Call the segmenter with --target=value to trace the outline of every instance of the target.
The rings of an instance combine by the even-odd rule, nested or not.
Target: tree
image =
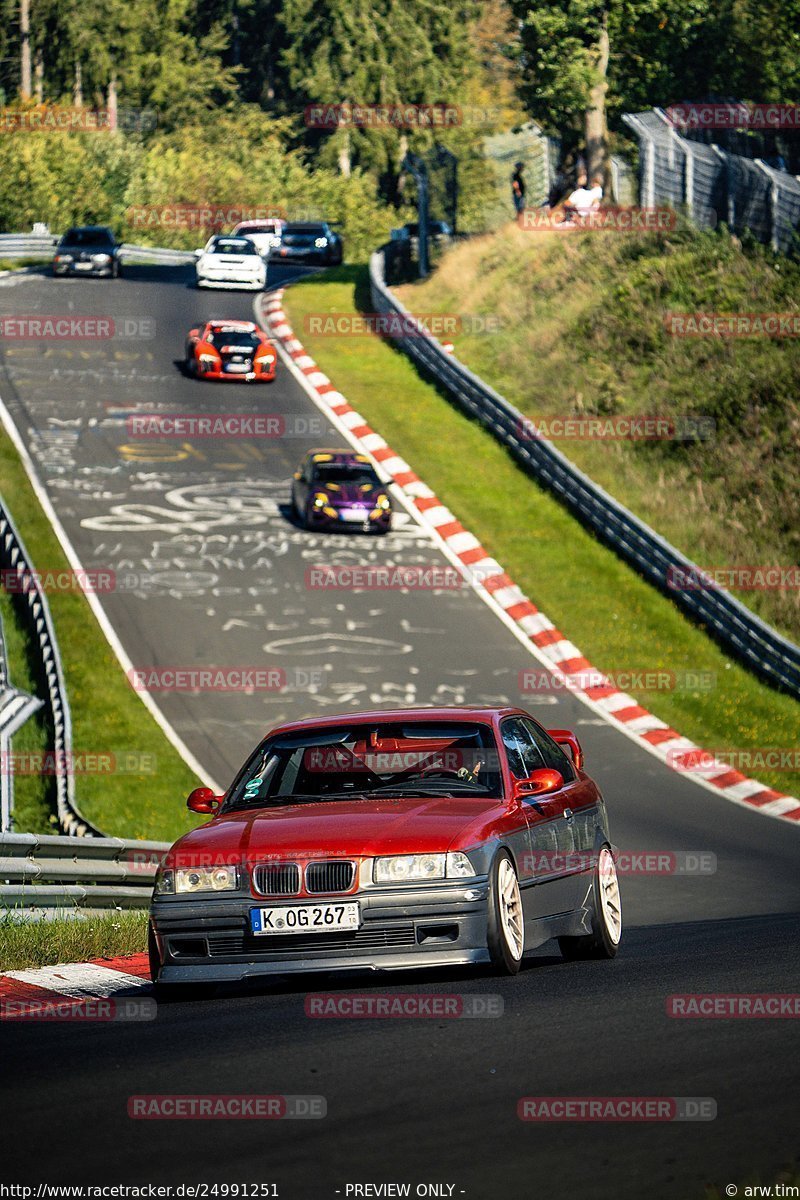
[[[286,46],[283,56],[289,94],[289,106],[299,116],[308,105],[411,105],[456,104],[466,80],[475,69],[470,30],[478,9],[473,0],[318,0],[285,0],[282,12]],[[336,163],[345,175],[358,163],[384,177],[384,188],[390,192],[405,145],[418,139],[413,123],[406,131],[392,127],[364,128],[344,123],[331,133],[308,131],[305,143],[319,152],[324,163]]]

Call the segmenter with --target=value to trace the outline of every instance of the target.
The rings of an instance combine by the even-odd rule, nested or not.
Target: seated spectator
[[[570,220],[576,220],[584,221],[590,216],[591,212],[599,207],[603,197],[603,190],[601,177],[597,175],[593,176],[590,188],[586,187],[586,176],[582,175],[578,181],[578,187],[570,194],[565,203],[565,219]]]

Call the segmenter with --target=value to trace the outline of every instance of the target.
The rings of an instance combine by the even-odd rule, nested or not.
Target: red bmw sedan
[[[456,707],[365,712],[285,724],[273,730],[251,754],[224,797],[200,787],[189,796],[188,808],[211,819],[175,842],[158,873],[151,910],[149,944],[153,982],[164,999],[225,981],[320,970],[376,970],[488,963],[500,974],[518,973],[525,954],[555,937],[565,958],[611,958],[617,953],[622,927],[620,896],[604,801],[596,784],[584,771],[580,744],[568,730],[546,730],[521,708]]]

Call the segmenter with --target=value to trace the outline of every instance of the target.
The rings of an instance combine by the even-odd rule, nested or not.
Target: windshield
[[[368,465],[356,464],[320,464],[315,467],[313,477],[316,482],[327,483],[352,483],[364,486],[368,485],[376,487],[380,486],[380,481],[373,468]]]
[[[274,234],[277,230],[277,224],[264,224],[262,225],[250,225],[238,231],[243,235],[250,236],[256,234]]]
[[[210,246],[210,253],[241,255],[257,255],[258,251],[254,244],[245,238],[236,239],[232,238],[218,239]]]
[[[437,723],[408,725],[388,721],[377,726],[357,725],[268,739],[255,752],[233,785],[223,811],[313,801],[334,801],[357,796],[388,800],[407,797],[499,796],[501,785],[498,757],[491,727],[480,724]]]
[[[235,346],[240,348],[255,349],[261,345],[260,340],[254,332],[237,330],[215,330],[208,335],[208,341],[214,346],[218,348],[229,346]]]
[[[75,228],[67,231],[62,240],[62,244],[94,246],[102,245],[106,246],[113,245],[113,238],[109,231],[104,229],[87,229]]]

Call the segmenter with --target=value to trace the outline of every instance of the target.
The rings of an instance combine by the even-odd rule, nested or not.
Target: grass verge
[[[91,959],[144,952],[147,944],[147,912],[116,911],[82,918],[58,917],[51,920],[33,921],[16,920],[12,915],[0,915],[0,972],[53,965],[59,963],[84,962]]]
[[[307,316],[370,311],[367,267],[347,267],[297,283],[287,290],[285,306],[298,337],[350,402],[409,463],[506,569],[514,580],[598,668],[608,673],[660,669],[679,681],[683,671],[705,679],[713,686],[651,692],[625,688],[656,715],[708,749],[752,752],[769,747],[792,747],[796,744],[798,705],[790,698],[770,690],[728,657],[680,611],[584,529],[551,495],[532,481],[489,434],[444,399],[435,388],[422,379],[404,355],[376,336],[334,337],[307,333]],[[800,772],[759,770],[757,763],[744,772],[781,791],[800,795]],[[531,663],[521,650],[521,668]]]
[[[413,312],[469,314],[454,340],[459,358],[535,422],[565,418],[657,416],[677,425],[690,418],[700,430],[697,439],[613,440],[606,437],[571,437],[556,444],[577,466],[702,567],[792,565],[800,562],[800,449],[797,380],[800,373],[800,340],[795,336],[687,336],[682,314],[792,314],[799,323],[800,262],[736,241],[723,230],[713,233],[682,227],[659,234],[529,233],[512,224],[490,236],[474,239],[453,248],[426,282],[401,287],[398,294]],[[777,590],[731,588],[741,601],[792,638],[800,639],[800,590],[796,585]],[[483,317],[491,336],[470,325],[471,316]]]
[[[190,817],[182,801],[198,781],[159,728],[130,685],[81,592],[58,591],[48,597],[61,655],[72,718],[74,751],[110,755],[112,771],[76,775],[76,800],[84,816],[109,835],[132,838],[173,840],[198,820]],[[0,489],[35,566],[41,570],[69,570],[59,542],[36,497],[14,447],[6,435],[0,433]],[[20,802],[14,823],[18,831],[53,831],[42,801],[49,789],[46,780],[28,785],[21,776],[16,789]],[[5,595],[2,610],[7,638],[14,652],[11,679],[18,686],[40,694],[33,681],[33,669],[25,648],[24,627],[19,619],[5,623],[12,601]],[[28,725],[14,739],[14,750],[41,749],[42,735]],[[142,757],[136,760],[143,768],[137,773],[124,774],[125,756],[132,752]]]

